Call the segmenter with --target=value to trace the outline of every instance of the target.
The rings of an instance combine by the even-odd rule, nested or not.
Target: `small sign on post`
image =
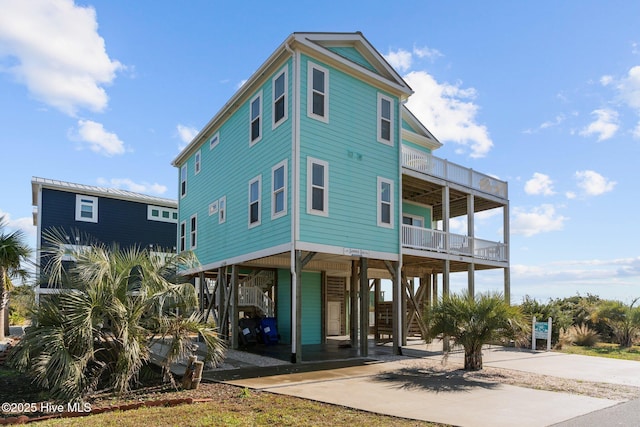
[[[536,339],[547,339],[547,351],[551,350],[552,319],[553,318],[549,317],[547,322],[537,322],[534,315],[532,322],[532,350],[536,350]]]

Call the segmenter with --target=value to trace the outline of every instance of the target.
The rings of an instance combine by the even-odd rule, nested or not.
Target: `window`
[[[219,206],[218,204],[218,200],[217,200],[213,202],[209,205],[208,213],[209,211],[209,216],[211,216],[217,213],[218,213]]]
[[[75,220],[78,221],[98,223],[98,198],[96,197],[81,195],[76,195],[76,205]]]
[[[390,98],[381,94],[378,94],[378,118],[377,139],[378,141],[389,145],[393,145],[393,126],[394,128],[393,102],[392,98]]]
[[[328,163],[326,162],[308,157],[307,162],[307,213],[319,215],[328,216]]]
[[[177,209],[157,206],[151,205],[147,205],[147,219],[153,221],[168,222],[173,223],[177,223]]]
[[[328,78],[328,71],[325,69],[313,63],[309,62],[307,88],[308,86],[307,101],[307,112],[308,116],[328,123],[328,89],[329,85]]]
[[[262,126],[261,122],[262,120],[262,92],[261,92],[253,98],[250,103],[250,146],[260,141],[262,134],[261,130]]]
[[[249,182],[249,209],[248,213],[249,217],[249,228],[259,225],[261,222],[261,208],[260,204],[261,194],[261,174]]]
[[[186,250],[186,222],[184,221],[180,223],[180,232],[179,239],[180,237],[179,246],[179,252],[182,252]]]
[[[181,181],[180,186],[180,196],[182,197],[186,196],[187,188],[187,166],[186,164],[181,167],[181,172],[180,179]]]
[[[195,154],[195,162],[194,169],[195,173],[193,174],[197,174],[200,172],[201,168],[201,152],[199,149]]]
[[[211,150],[217,146],[219,142],[220,138],[219,136],[219,132],[218,132],[211,137],[209,141],[209,146],[210,150]]]
[[[190,248],[191,250],[196,249],[197,245],[197,214],[194,214],[190,219]]]
[[[218,212],[219,218],[219,224],[225,223],[226,219],[226,196],[224,196],[219,199],[219,208]]]
[[[272,219],[274,219],[286,215],[287,205],[287,194],[286,190],[287,178],[287,160],[285,160],[272,168]]]
[[[287,107],[286,103],[287,91],[287,70],[286,68],[272,80],[273,100],[273,123],[272,128],[276,127],[287,119]]]
[[[393,206],[393,181],[379,177],[377,179],[377,203],[378,207],[377,218],[377,225],[384,227],[393,228],[394,217]]]
[[[422,228],[424,225],[424,219],[423,217],[407,214],[403,214],[403,224]]]

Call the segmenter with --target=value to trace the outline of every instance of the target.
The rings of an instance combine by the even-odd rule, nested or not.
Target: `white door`
[[[340,335],[341,317],[341,302],[337,301],[327,301],[327,335],[333,336]]]

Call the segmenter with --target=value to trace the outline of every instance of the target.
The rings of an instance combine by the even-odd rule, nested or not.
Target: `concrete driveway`
[[[464,378],[458,375],[447,374],[426,376],[415,373],[426,362],[422,359],[442,359],[441,355],[418,358],[405,357],[392,361],[373,361],[360,366],[226,381],[234,385],[321,401],[389,415],[461,426],[548,426],[619,404],[617,400],[601,399],[565,393],[538,390]],[[524,351],[497,347],[484,350],[484,365],[489,366],[582,380],[640,386],[640,363],[636,362],[555,353]],[[450,360],[461,359],[463,354],[454,352],[449,356]],[[406,353],[416,354],[415,350],[407,349]]]

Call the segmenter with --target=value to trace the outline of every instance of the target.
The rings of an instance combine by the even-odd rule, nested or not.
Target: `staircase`
[[[268,297],[267,292],[274,282],[275,276],[272,271],[259,271],[258,273],[247,276],[238,286],[238,305],[240,309],[247,309],[258,312],[256,314],[270,317],[274,317],[274,303],[272,299]]]

